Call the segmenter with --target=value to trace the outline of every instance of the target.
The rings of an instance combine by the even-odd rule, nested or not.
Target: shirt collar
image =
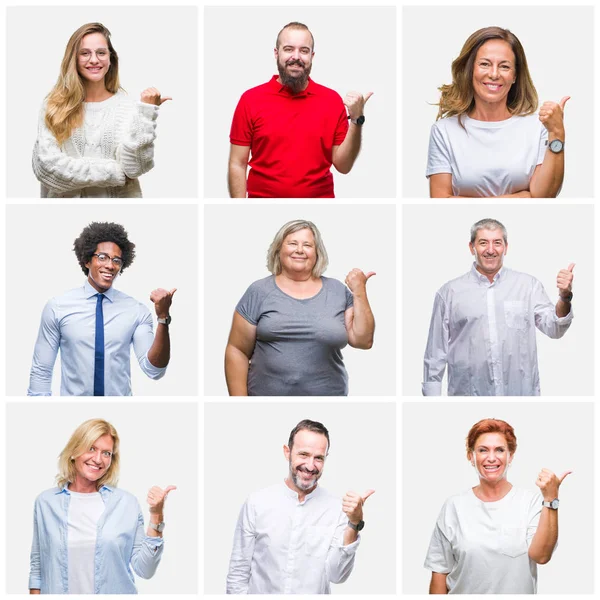
[[[493,283],[497,283],[502,280],[505,276],[505,268],[503,267],[498,271],[494,277],[492,282],[490,282],[487,276],[479,272],[476,267],[476,263],[473,262],[471,270],[471,274],[480,282],[489,285]]]
[[[288,87],[278,82],[279,75],[274,75],[269,83],[275,92],[294,98],[304,97],[310,94],[314,94],[314,84],[310,76],[308,79],[308,84],[307,88],[303,91],[297,94],[293,94],[290,92]]]
[[[62,494],[70,495],[70,492],[68,488],[68,482],[61,487],[57,488],[55,495]],[[104,485],[98,490],[103,496],[103,492],[113,492],[114,490],[113,486]]]
[[[290,488],[289,488],[284,479],[282,483],[284,490],[284,495],[297,501],[298,501],[298,493]],[[311,498],[315,497],[320,493],[320,489],[317,484],[314,490],[308,494],[306,494],[304,502],[308,501]]]
[[[88,299],[95,296],[100,293],[88,282],[90,281],[86,279],[84,286],[84,290],[85,298]],[[104,292],[102,292],[104,296],[112,302],[114,302],[114,296],[116,291],[112,285],[109,289]]]

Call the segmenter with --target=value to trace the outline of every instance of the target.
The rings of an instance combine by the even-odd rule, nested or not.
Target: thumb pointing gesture
[[[562,484],[562,483],[567,476],[573,472],[571,471],[567,471],[558,477],[559,483],[559,485]]]
[[[371,489],[367,489],[362,496],[362,498],[363,504],[374,492],[375,494],[375,490]]]
[[[570,263],[567,269],[568,271],[572,273],[575,265],[575,263]]]
[[[571,98],[570,96],[566,96],[561,99],[559,103],[560,108],[564,111],[565,106],[567,101]]]

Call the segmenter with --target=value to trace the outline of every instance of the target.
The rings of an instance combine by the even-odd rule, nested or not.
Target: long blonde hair
[[[112,93],[116,93],[120,88],[118,72],[118,55],[111,43],[110,32],[102,23],[89,23],[80,27],[72,34],[66,47],[61,66],[59,78],[47,98],[47,105],[45,117],[45,123],[61,146],[71,135],[73,130],[82,125],[84,112],[83,105],[85,98],[85,89],[82,79],[77,70],[78,52],[83,37],[92,33],[100,33],[106,38],[110,57],[110,66],[105,78],[105,88]]]
[[[74,482],[77,474],[74,459],[89,451],[90,447],[101,437],[108,434],[113,438],[113,447],[111,463],[105,474],[96,482],[98,490],[104,485],[116,486],[118,481],[120,464],[119,443],[119,437],[114,427],[107,421],[100,419],[90,419],[77,427],[59,456],[58,465],[58,473],[56,477],[57,485],[61,488],[70,482]]]
[[[538,106],[538,95],[530,75],[524,50],[518,38],[509,30],[498,27],[487,27],[474,32],[466,41],[459,56],[452,62],[452,83],[443,85],[439,89],[441,94],[437,119],[458,115],[461,126],[461,116],[469,113],[474,108],[475,103],[472,83],[475,59],[479,48],[486,42],[493,39],[501,39],[509,44],[515,56],[516,79],[508,94],[507,101],[507,109],[512,115],[523,116],[534,113]]]

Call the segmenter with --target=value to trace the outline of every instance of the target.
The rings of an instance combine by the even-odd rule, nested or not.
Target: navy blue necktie
[[[104,344],[104,330],[103,307],[103,300],[105,296],[102,294],[97,294],[96,316],[95,325],[95,348],[94,371],[94,396],[104,396],[104,355],[105,351]]]

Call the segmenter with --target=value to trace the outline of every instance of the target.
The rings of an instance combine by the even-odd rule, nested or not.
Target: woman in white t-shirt
[[[547,469],[541,470],[536,481],[541,493],[515,488],[507,481],[507,472],[517,447],[517,441],[512,426],[502,420],[485,419],[473,425],[466,439],[467,456],[479,476],[479,485],[463,493],[451,497],[444,503],[434,529],[424,566],[433,572],[429,592],[433,594],[534,594],[537,589],[537,564],[546,564],[551,558],[558,539],[558,489],[568,472],[559,477]]]
[[[155,486],[150,489],[147,499],[150,515],[149,526],[144,535],[144,522],[140,506],[133,495],[116,487],[119,473],[119,438],[112,424],[100,419],[93,419],[80,424],[59,456],[59,472],[57,476],[57,487],[42,492],[35,501],[29,585],[30,594],[112,594],[137,593],[133,572],[143,578],[151,578],[157,569],[163,550],[163,513],[165,498],[174,486],[163,489]]]
[[[508,30],[497,27],[487,27],[474,32],[466,41],[459,56],[452,62],[452,84],[440,86],[441,95],[437,120],[431,130],[426,174],[429,179],[431,197],[557,197],[564,177],[564,155],[565,133],[563,116],[565,104],[569,97],[565,97],[558,103],[544,101],[537,115],[538,96],[530,75],[523,47],[515,35]]]

